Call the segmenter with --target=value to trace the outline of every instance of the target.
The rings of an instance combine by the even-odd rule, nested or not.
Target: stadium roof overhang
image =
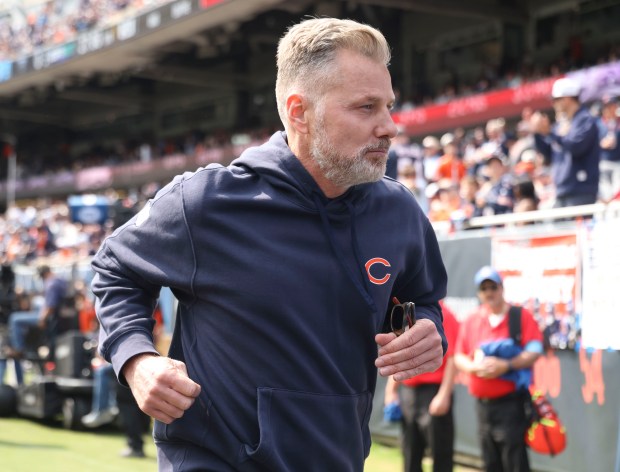
[[[194,66],[190,58],[216,58],[232,40],[252,41],[256,45],[266,41],[272,49],[279,37],[259,32],[254,36],[242,36],[238,28],[262,13],[273,10],[280,5],[280,9],[293,13],[304,10],[310,2],[306,0],[291,2],[279,0],[177,0],[170,4],[110,28],[83,35],[71,44],[52,48],[14,63],[12,79],[0,83],[0,123],[26,123],[67,127],[89,127],[94,121],[105,119],[106,114],[120,111],[126,115],[138,110],[144,98],[134,92],[135,87],[127,86],[128,82],[135,79],[191,88],[221,90],[242,89],[248,86],[249,78],[246,74]],[[171,55],[185,56],[186,61],[158,66],[160,60]],[[184,15],[183,9],[192,9],[191,14]],[[200,7],[201,4],[209,4],[208,8]]]
[[[157,106],[177,105],[181,109],[193,96],[211,93],[215,96],[224,92],[248,90],[248,86],[263,82],[272,86],[275,75],[273,55],[281,33],[302,14],[338,16],[348,9],[361,8],[370,11],[373,6],[437,15],[439,23],[442,16],[517,21],[527,21],[529,2],[486,0],[357,0],[353,1],[279,0],[176,0],[169,4],[104,30],[84,34],[70,45],[61,45],[13,64],[13,78],[0,83],[0,126],[15,128],[32,125],[47,125],[69,129],[83,129],[118,117],[144,114],[144,103],[150,97],[143,89],[162,88],[167,92],[156,97]],[[269,64],[252,69],[251,74],[242,67],[236,69],[234,44],[242,44],[244,57],[263,51],[269,55]],[[558,0],[547,4],[566,4],[568,0]]]
[[[43,54],[35,55],[34,64],[29,72],[19,75],[19,80],[10,80],[0,83],[0,96],[10,96],[30,88],[46,86],[52,84],[67,84],[87,74],[117,74],[127,71],[138,70],[155,61],[159,53],[166,50],[172,44],[180,42],[199,45],[205,41],[201,33],[220,26],[226,32],[234,32],[236,26],[241,22],[249,20],[258,14],[283,3],[284,0],[222,0],[207,8],[199,10],[165,23],[162,17],[165,8],[160,8],[161,13],[157,18],[144,13],[144,22],[161,22],[160,27],[145,27],[145,32],[135,31],[134,36],[124,40],[123,35],[130,36],[131,32],[122,29],[140,28],[140,19],[132,27],[126,22],[115,26],[106,31],[83,35],[82,39],[77,42],[78,53],[65,60],[59,60],[57,64],[47,65],[55,60]],[[185,1],[190,4],[200,3],[200,0],[178,0],[177,4]],[[80,53],[79,48],[85,48],[87,53]],[[36,65],[37,57],[44,65]],[[307,2],[301,1],[300,6]],[[51,53],[56,56],[61,53]],[[174,2],[165,6],[170,7]],[[109,40],[112,44],[106,45]]]

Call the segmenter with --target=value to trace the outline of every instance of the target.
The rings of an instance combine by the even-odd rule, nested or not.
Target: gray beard
[[[366,157],[366,152],[380,148],[387,150],[390,144],[389,139],[383,137],[378,144],[365,146],[352,156],[345,155],[337,150],[335,145],[326,138],[322,121],[317,123],[316,130],[317,138],[312,141],[310,148],[310,153],[324,175],[329,180],[336,186],[348,188],[355,185],[378,181],[385,175],[387,159],[371,160]]]

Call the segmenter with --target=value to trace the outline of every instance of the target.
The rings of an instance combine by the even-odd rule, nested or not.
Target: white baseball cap
[[[437,148],[437,149],[441,147],[439,139],[434,136],[430,135],[424,138],[422,142],[422,146],[425,148]]]
[[[580,84],[575,80],[569,77],[565,77],[559,79],[555,81],[552,87],[552,98],[556,98],[569,97],[578,98],[580,94],[581,88]]]

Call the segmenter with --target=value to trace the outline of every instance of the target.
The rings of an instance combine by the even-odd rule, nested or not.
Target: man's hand
[[[446,395],[439,393],[435,395],[429,405],[429,412],[431,416],[442,416],[448,413],[451,403],[451,395]]]
[[[440,336],[437,331],[435,324],[431,321],[426,319],[421,319],[416,321],[415,325],[398,338],[394,333],[383,333],[376,335],[375,340],[380,347],[375,365],[379,368],[380,375],[385,376],[394,375],[394,380],[399,381],[424,373],[434,371],[440,367],[443,359],[443,353]]]
[[[169,424],[176,419],[182,417],[185,411],[192,406],[201,389],[200,385],[189,378],[185,364],[179,361],[147,353],[136,356],[127,361],[122,371],[141,410],[150,416],[164,423]]]
[[[540,134],[545,135],[549,134],[551,129],[549,118],[545,115],[539,112],[535,112],[531,117],[529,121],[530,128],[532,132]]]

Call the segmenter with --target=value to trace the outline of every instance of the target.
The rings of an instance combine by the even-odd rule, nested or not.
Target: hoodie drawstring
[[[325,207],[322,202],[319,195],[314,192],[313,197],[315,204],[318,209],[322,222],[323,227],[331,248],[343,268],[356,288],[373,312],[377,311],[375,303],[370,293],[370,288],[365,273],[361,268],[365,266],[360,257],[360,253],[359,244],[357,240],[355,228],[355,215],[354,210],[350,203],[346,202],[347,207],[349,211],[351,219],[351,235],[354,255],[361,273],[365,286],[362,286],[349,265],[343,256],[343,252],[338,249],[327,214]]]

